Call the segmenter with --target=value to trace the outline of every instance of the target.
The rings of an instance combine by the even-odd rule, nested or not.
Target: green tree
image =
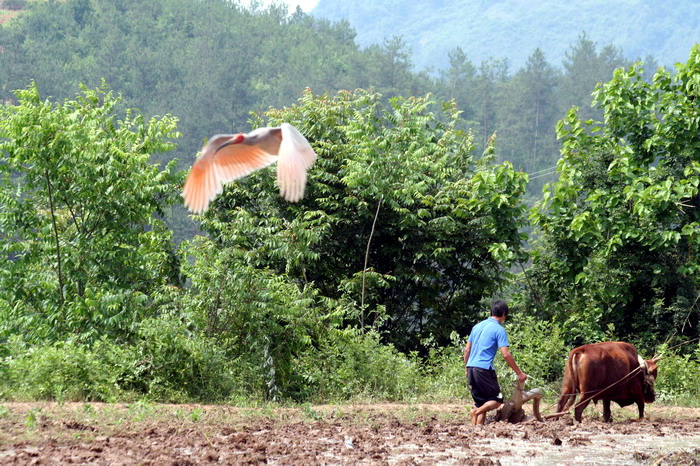
[[[651,83],[644,81],[641,65],[615,70],[613,80],[596,88],[595,102],[604,113],[603,124],[582,120],[577,110],[572,110],[558,125],[558,135],[563,141],[562,159],[559,163],[560,178],[532,211],[532,219],[542,234],[542,242],[534,257],[534,265],[526,274],[531,308],[540,315],[553,316],[563,323],[570,339],[579,342],[603,338],[612,331],[619,337],[638,339],[648,344],[675,335],[697,335],[700,312],[697,297],[700,292],[700,267],[698,263],[700,221],[700,142],[697,136],[700,126],[698,98],[700,91],[700,46],[695,46],[686,64],[679,65],[675,75],[664,69],[658,70]]]
[[[409,96],[415,94],[414,83],[414,77],[411,71],[411,50],[407,46],[405,40],[399,36],[392,36],[391,39],[385,39],[382,46],[376,45],[368,47],[367,52],[368,65],[366,82],[354,87],[375,88],[388,98],[400,96]]]
[[[448,53],[450,67],[445,71],[441,71],[441,80],[440,84],[444,87],[444,94],[445,100],[454,99],[462,112],[462,117],[466,120],[470,121],[474,119],[476,112],[474,106],[475,100],[473,94],[474,82],[476,74],[476,68],[467,57],[461,48],[458,47]]]
[[[476,110],[476,119],[478,123],[478,134],[482,143],[486,146],[494,133],[499,127],[499,121],[500,107],[504,102],[504,92],[509,76],[507,60],[491,58],[490,60],[482,62],[478,70],[475,81],[474,91],[474,95]]]
[[[17,93],[18,105],[3,106],[0,116],[0,162],[3,168],[0,186],[0,334],[23,333],[27,338],[44,337],[59,338],[71,332],[89,339],[105,333],[116,335],[126,332],[142,311],[150,292],[164,284],[176,282],[177,264],[170,242],[171,234],[155,216],[176,200],[177,186],[183,176],[174,172],[174,161],[162,170],[150,162],[151,155],[174,148],[172,139],[177,136],[175,119],[170,116],[145,122],[141,116],[129,110],[119,120],[113,111],[120,101],[104,88],[93,90],[85,88],[76,99],[58,103],[41,99],[37,85],[33,85]]]
[[[555,135],[551,130],[556,122],[557,107],[555,97],[560,75],[556,69],[548,63],[541,49],[536,49],[528,59],[525,67],[516,73],[508,85],[508,95],[505,99],[505,113],[500,119],[502,123],[499,138],[510,143],[498,145],[505,154],[518,154],[507,158],[518,167],[528,172],[533,172],[552,165],[558,159],[558,148]]]
[[[561,104],[560,110],[563,115],[573,106],[580,108],[580,115],[583,120],[591,118],[602,119],[602,115],[593,105],[592,93],[598,83],[608,82],[616,68],[629,65],[629,61],[624,59],[621,50],[611,45],[607,45],[598,53],[596,49],[596,43],[591,40],[586,33],[582,32],[577,41],[566,54],[563,62],[564,72],[561,83],[559,100]]]
[[[292,104],[307,87],[317,92],[374,87],[386,96],[424,94],[432,81],[425,75],[411,72],[411,54],[400,37],[389,40],[383,45],[361,50],[354,40],[355,34],[347,22],[334,23],[298,12],[289,16],[285,6],[278,4],[250,9],[229,0],[68,0],[60,2],[35,2],[32,8],[0,27],[0,102],[14,99],[13,90],[24,88],[34,80],[45,94],[57,99],[71,98],[71,92],[81,83],[96,88],[103,79],[123,97],[121,107],[139,108],[146,119],[156,115],[173,114],[179,117],[178,127],[184,136],[173,151],[154,155],[156,161],[165,162],[175,157],[188,167],[206,138],[214,134],[233,132],[245,127],[249,113]],[[177,205],[167,218],[178,242],[197,233],[196,225],[187,219],[183,210]]]
[[[557,90],[562,74],[548,63],[541,49],[536,49],[528,59],[525,67],[517,72],[507,83],[503,98],[504,102],[499,108],[498,139],[499,153],[518,168],[534,175],[528,186],[529,198],[539,199],[542,187],[554,174],[554,167],[559,157],[559,147],[554,129],[558,116]]]
[[[245,381],[245,391],[252,395],[274,399],[280,396],[306,400],[316,386],[303,379],[305,372],[299,366],[301,360],[318,360],[314,348],[328,344],[329,334],[336,327],[344,313],[344,309],[333,309],[333,303],[319,299],[317,290],[310,286],[303,287],[272,270],[256,267],[258,251],[228,245],[237,242],[239,235],[244,234],[257,244],[256,236],[265,237],[266,226],[258,226],[255,218],[241,210],[234,216],[239,228],[220,230],[216,240],[200,236],[183,244],[183,253],[191,260],[184,262],[183,273],[191,282],[191,288],[175,296],[174,305],[185,310],[187,315],[192,315],[194,325],[215,342],[237,366],[237,379]]]
[[[429,98],[394,99],[385,107],[379,94],[358,91],[340,93],[333,98],[305,93],[298,106],[267,112],[268,122],[255,119],[254,126],[285,121],[297,125],[309,139],[320,157],[310,173],[306,197],[298,204],[285,203],[276,192],[271,174],[265,170],[227,188],[204,218],[202,226],[221,247],[248,250],[246,265],[287,276],[301,287],[313,286],[322,296],[350,304],[348,308],[360,310],[348,321],[363,328],[378,328],[403,351],[418,348],[422,339],[430,337],[444,343],[454,329],[464,333],[481,314],[480,300],[496,292],[508,277],[507,266],[522,256],[520,227],[524,210],[521,200],[525,187],[525,174],[515,172],[509,163],[493,164],[491,154],[481,159],[472,156],[472,135],[456,129],[460,114],[452,103],[439,110]]]

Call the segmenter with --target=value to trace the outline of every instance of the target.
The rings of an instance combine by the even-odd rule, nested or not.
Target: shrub
[[[356,327],[331,332],[332,338],[324,342],[317,352],[309,352],[299,359],[299,369],[308,388],[307,397],[316,401],[343,401],[353,399],[367,399],[389,401],[413,401],[421,391],[422,383],[420,367],[415,358],[405,356],[390,345],[383,345],[377,333],[370,331],[363,335]]]
[[[201,401],[206,402],[219,402],[242,393],[248,396],[257,394],[231,368],[239,366],[237,361],[229,361],[210,339],[190,330],[181,320],[168,315],[144,320],[136,331],[136,342],[130,345],[121,345],[104,339],[92,345],[69,341],[31,346],[16,337],[5,345],[5,355],[0,366],[0,398],[26,400],[106,401],[146,398],[155,401],[168,402]]]
[[[29,400],[88,401],[109,401],[114,399],[120,391],[116,383],[118,373],[115,367],[102,357],[100,348],[94,349],[69,341],[29,347],[20,338],[12,338],[7,345],[7,355],[0,366],[0,373],[3,377],[0,383],[0,397],[6,399]]]
[[[522,370],[529,375],[532,384],[547,383],[559,380],[562,378],[567,355],[570,349],[565,344],[559,325],[551,321],[540,320],[532,316],[515,315],[512,320],[506,322],[511,351],[517,363]],[[496,358],[502,366],[501,373],[507,371],[513,374],[512,370],[505,363],[502,358]]]
[[[700,372],[700,345],[695,349],[694,354],[688,353],[683,355],[673,354],[664,354],[659,364],[658,374],[655,386],[659,401],[689,405],[698,406],[700,397],[700,378],[697,377]]]
[[[466,340],[460,339],[455,331],[451,336],[451,345],[444,347],[430,347],[428,357],[423,366],[423,374],[425,379],[423,392],[421,398],[427,402],[441,402],[461,400],[471,400],[463,360],[463,353]]]
[[[223,401],[237,390],[235,374],[232,369],[233,362],[226,359],[222,350],[217,347],[213,341],[190,329],[181,319],[171,316],[161,316],[144,320],[137,330],[138,338],[134,345],[119,353],[113,352],[114,356],[120,356],[112,361],[118,372],[117,382],[122,390],[135,393],[155,401],[168,402],[201,401],[206,402]]]

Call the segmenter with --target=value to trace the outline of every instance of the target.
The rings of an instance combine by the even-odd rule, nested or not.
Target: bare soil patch
[[[599,413],[589,408],[584,415],[584,423],[578,424],[570,417],[542,423],[534,421],[518,424],[492,423],[479,427],[468,425],[468,413],[464,405],[414,405],[396,404],[247,408],[196,405],[51,403],[0,403],[0,464],[222,464],[577,464],[700,464],[700,409],[652,405],[647,407],[649,418],[641,422],[633,422],[634,409],[613,410],[615,420],[611,425],[601,422]]]
[[[14,12],[9,11],[0,9],[0,25],[1,25],[16,16],[16,13]],[[1,4],[0,7],[2,6]]]

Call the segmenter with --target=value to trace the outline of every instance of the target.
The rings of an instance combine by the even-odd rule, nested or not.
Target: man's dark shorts
[[[503,396],[499,387],[495,370],[489,370],[476,367],[468,367],[468,378],[470,390],[476,406],[479,407],[488,401],[493,400],[503,403]]]

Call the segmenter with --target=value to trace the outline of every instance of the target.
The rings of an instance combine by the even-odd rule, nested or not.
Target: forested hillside
[[[628,0],[612,2],[589,0],[575,2],[510,0],[490,1],[462,0],[432,0],[417,2],[402,0],[383,2],[368,0],[321,0],[312,12],[314,16],[335,21],[346,20],[357,30],[357,42],[362,46],[382,44],[385,38],[401,35],[412,50],[416,69],[442,69],[448,65],[448,51],[460,47],[473,62],[480,63],[493,57],[507,59],[512,69],[521,68],[536,47],[545,50],[547,59],[558,68],[565,58],[568,47],[583,30],[600,46],[612,45],[623,50],[625,59],[641,59],[650,55],[666,66],[685,60],[687,51],[700,36],[700,9],[694,0],[648,2],[643,0]]]
[[[163,400],[345,400],[365,396],[399,400],[421,395],[462,396],[464,371],[459,362],[464,338],[493,297],[507,297],[515,312],[510,332],[523,369],[544,381],[556,382],[568,347],[610,338],[634,341],[645,354],[668,351],[661,387],[669,400],[700,391],[692,371],[697,371],[700,348],[674,354],[668,346],[697,339],[700,313],[698,116],[700,45],[686,51],[689,58],[674,72],[657,68],[654,58],[634,65],[619,48],[598,46],[584,33],[570,43],[561,68],[548,60],[547,49],[532,49],[522,67],[512,71],[501,58],[474,63],[461,47],[448,51],[449,64],[434,75],[413,71],[410,47],[399,37],[363,49],[350,26],[277,7],[249,10],[227,0],[67,0],[30,3],[0,29],[0,398],[109,399],[142,397]],[[203,215],[187,215],[179,195],[187,170],[208,136],[283,123],[296,125],[318,154],[301,203],[287,203],[278,194],[274,176],[267,168],[229,185]]]

